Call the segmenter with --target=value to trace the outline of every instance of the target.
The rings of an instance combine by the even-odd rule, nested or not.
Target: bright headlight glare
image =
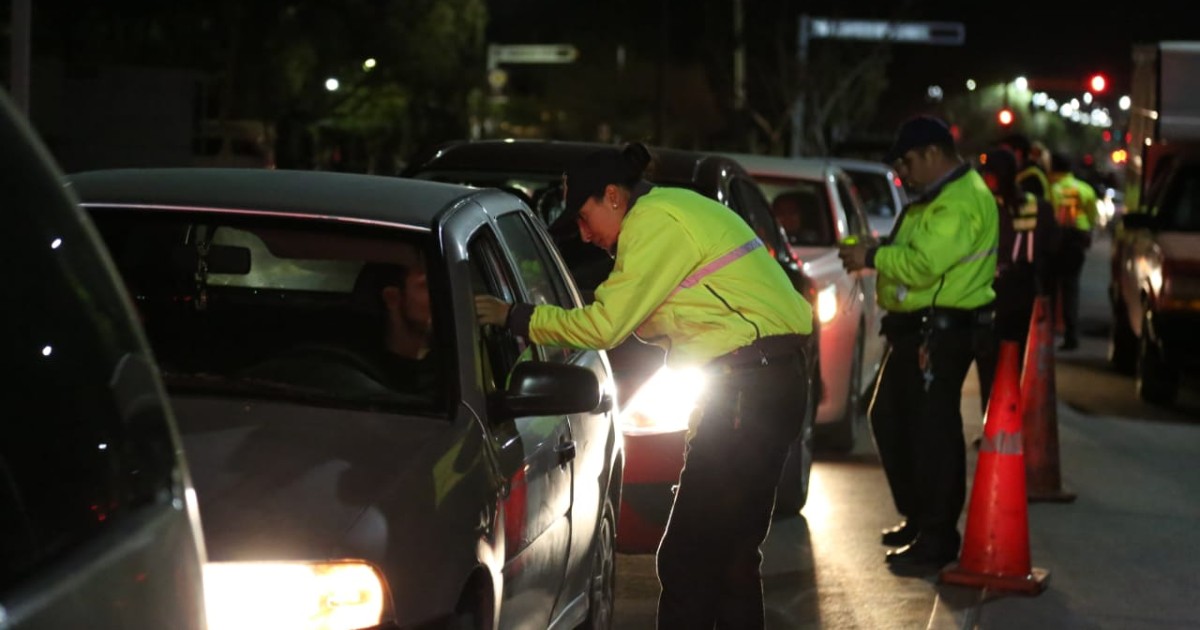
[[[828,323],[834,319],[838,311],[837,289],[836,285],[831,284],[820,291],[817,296],[817,312],[820,323]]]
[[[354,630],[380,624],[384,606],[384,583],[372,566],[354,562],[322,563],[278,562],[222,562],[206,564],[204,568],[205,604],[209,630],[235,630],[272,627],[311,630]]]
[[[707,383],[706,375],[698,368],[676,369],[665,367],[658,370],[637,392],[622,413],[622,429],[628,433],[661,433],[687,430],[690,416]]]

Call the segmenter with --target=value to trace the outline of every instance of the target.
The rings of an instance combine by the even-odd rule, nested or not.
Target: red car
[[[700,371],[678,371],[665,368],[662,350],[630,339],[608,352],[618,387],[621,426],[627,455],[618,524],[617,549],[627,553],[652,553],[657,549],[673,500],[673,490],[682,467],[688,417],[704,385]],[[574,221],[558,221],[563,211],[561,177],[564,167],[606,145],[574,142],[499,140],[449,143],[413,159],[405,176],[506,190],[524,199],[547,226],[586,299],[607,276],[614,261],[600,249],[581,240]],[[692,189],[724,204],[744,218],[766,244],[799,291],[812,302],[815,298],[810,281],[803,273],[757,184],[735,160],[723,156],[669,149],[652,149],[656,159],[650,179],[658,184]],[[812,426],[820,388],[813,385],[810,409],[797,411],[797,420],[804,428],[790,450],[777,493],[776,512],[797,513],[806,501],[812,458]],[[809,374],[818,374],[815,333]]]

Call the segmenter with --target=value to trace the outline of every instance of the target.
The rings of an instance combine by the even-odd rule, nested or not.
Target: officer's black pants
[[[965,451],[960,408],[962,387],[975,354],[976,332],[970,328],[933,331],[930,338],[930,357],[934,377],[927,393],[918,359],[918,351],[922,338],[920,332],[897,335],[891,339],[870,411],[871,424],[876,445],[898,512],[919,528],[920,535],[956,547],[960,540],[957,523],[965,501],[966,474]]]
[[[658,629],[756,629],[764,626],[760,546],[770,526],[776,487],[790,443],[798,436],[808,396],[808,372],[802,354],[772,360],[771,365],[745,368],[711,378],[709,390],[701,400],[699,425],[689,444],[671,514],[657,554],[658,575],[662,589],[658,607]]]
[[[976,365],[980,389],[981,413],[985,413],[990,396],[1001,342],[1010,341],[1018,343],[1019,365],[1023,365],[1024,357],[1036,294],[1030,277],[1025,286],[1015,290],[1009,285],[1002,294],[998,281],[996,287],[997,296],[994,330],[976,329]]]
[[[1091,241],[1089,234],[1080,230],[1069,229],[1064,230],[1056,262],[1056,278],[1058,285],[1058,295],[1062,302],[1063,332],[1064,341],[1078,342],[1078,326],[1080,283],[1081,274],[1086,258],[1086,253]]]

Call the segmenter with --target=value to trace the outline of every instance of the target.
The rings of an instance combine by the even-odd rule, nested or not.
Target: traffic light
[[[1107,78],[1102,73],[1096,73],[1090,77],[1088,84],[1090,91],[1097,94],[1104,92],[1107,88],[1108,82]]]
[[[1005,107],[998,112],[997,117],[999,124],[1006,127],[1011,125],[1015,121],[1015,116],[1011,108]]]

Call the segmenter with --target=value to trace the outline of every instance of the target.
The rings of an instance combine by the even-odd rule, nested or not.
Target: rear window
[[[130,291],[170,391],[285,399],[320,405],[423,413],[442,410],[448,398],[446,372],[450,351],[438,333],[438,309],[436,273],[431,273],[432,238],[421,232],[264,217],[104,209],[92,214]]]

